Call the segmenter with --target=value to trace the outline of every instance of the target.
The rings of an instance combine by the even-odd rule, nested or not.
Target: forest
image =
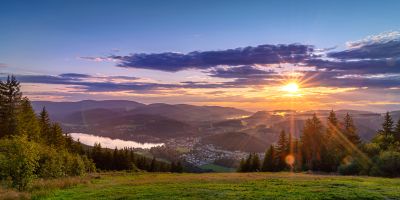
[[[28,188],[32,180],[41,178],[46,179],[74,176],[79,176],[98,171],[122,170],[137,171],[147,171],[151,172],[160,171],[182,172],[182,166],[180,162],[170,163],[136,154],[133,149],[110,149],[102,148],[100,144],[95,144],[94,148],[82,145],[79,141],[74,141],[68,134],[64,133],[60,125],[57,123],[52,122],[45,108],[41,112],[38,117],[34,111],[28,98],[23,96],[20,88],[20,84],[14,76],[9,76],[6,81],[0,81],[0,181],[3,186],[24,190]]]
[[[252,153],[246,159],[242,159],[238,171],[241,172],[249,172],[262,171],[267,172],[290,171],[294,172],[309,171],[315,171],[331,173],[338,173],[344,175],[368,175],[373,176],[396,177],[400,176],[400,120],[395,124],[388,111],[385,115],[381,129],[377,132],[374,138],[369,142],[361,140],[357,133],[357,129],[351,116],[348,113],[341,122],[337,117],[333,109],[328,116],[326,125],[325,127],[315,113],[312,118],[307,120],[300,138],[293,138],[291,134],[287,134],[283,131],[279,134],[279,139],[276,145],[271,145],[266,152],[263,160],[261,161],[259,155]]]

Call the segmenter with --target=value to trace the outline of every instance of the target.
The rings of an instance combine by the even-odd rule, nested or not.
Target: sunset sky
[[[255,111],[260,110],[289,109],[303,110],[316,109],[355,109],[381,112],[400,109],[400,0],[374,1],[281,1],[277,2],[259,1],[97,1],[57,1],[13,1],[3,0],[0,6],[0,75],[3,79],[9,74],[14,74],[22,82],[24,94],[32,100],[73,101],[88,99],[123,99],[149,103],[159,102],[176,104],[180,103],[229,106]]]

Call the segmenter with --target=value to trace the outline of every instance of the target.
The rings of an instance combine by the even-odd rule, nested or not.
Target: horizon
[[[384,4],[372,1],[308,2],[291,1],[273,2],[256,1],[249,3],[234,1],[229,3],[208,1],[198,2],[173,1],[165,2],[96,1],[96,3],[75,1],[55,2],[45,0],[33,2],[23,1],[6,1],[0,9],[0,25],[4,32],[0,37],[0,80],[13,73],[21,81],[24,94],[32,100],[68,101],[93,100],[130,100],[148,104],[155,103],[182,104],[232,107],[250,111],[291,109],[291,110],[342,109],[363,110],[382,113],[391,110],[400,110],[400,32],[398,1],[389,1]]]
[[[400,110],[389,110],[382,112],[377,112],[370,110],[365,110],[345,109],[321,109],[301,110],[282,109],[264,110],[250,110],[233,107],[225,106],[216,106],[218,107],[222,107],[239,109],[245,111],[252,113],[261,112],[267,112],[288,111],[302,112],[317,111],[335,111],[333,112],[342,111],[354,111],[369,112],[379,114],[383,114],[387,112],[395,112]],[[116,99],[107,99],[99,100],[87,99],[83,99],[85,100],[67,101],[58,101],[38,100],[34,100],[31,102],[40,102],[61,103],[75,103],[87,101],[94,101],[98,102],[103,101],[126,101],[144,104],[145,105],[157,104],[178,105],[184,105],[201,106],[212,107],[216,105],[198,105],[187,103],[180,103],[176,104],[157,102],[159,103],[145,103],[137,101],[132,100]]]

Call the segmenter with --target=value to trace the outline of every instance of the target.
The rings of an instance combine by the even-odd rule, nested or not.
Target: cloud
[[[329,57],[340,59],[377,59],[400,58],[400,32],[397,31],[393,32],[389,32],[368,37],[362,40],[347,43],[348,49],[344,51],[328,53]]]
[[[7,66],[8,65],[4,63],[0,63],[0,68],[6,68]]]
[[[226,78],[262,78],[276,76],[276,72],[275,72],[271,70],[267,71],[259,69],[255,67],[247,65],[244,66],[234,67],[223,68],[225,67],[219,67],[215,69],[209,71],[209,75],[213,77]]]
[[[90,61],[100,62],[104,62],[109,61],[107,62],[112,62],[117,61],[111,57],[103,57],[99,56],[99,57],[86,56],[82,56],[77,58],[80,58],[78,59]],[[118,52],[117,50],[116,52]]]
[[[133,54],[126,56],[119,56],[115,55],[108,57],[118,61],[118,65],[119,67],[148,69],[173,72],[189,69],[206,69],[221,65],[238,66],[243,65],[266,64],[271,64],[283,62],[294,63],[302,61],[310,57],[314,46],[298,44],[291,44],[287,45],[261,45],[254,47],[249,47],[232,49],[215,51],[199,51],[191,52],[186,54],[169,52],[154,54]]]
[[[67,74],[61,74],[56,76],[46,75],[16,75],[16,78],[22,83],[54,84],[66,85],[72,88],[80,89],[84,91],[91,92],[107,92],[130,91],[132,92],[137,91],[149,91],[153,90],[174,89],[180,89],[217,88],[223,88],[242,87],[244,86],[237,85],[233,82],[211,83],[205,82],[182,82],[177,84],[159,83],[146,82],[142,81],[137,81],[140,79],[135,77],[121,76],[94,76],[83,74],[79,74],[69,73]],[[132,80],[136,81],[124,82],[119,82],[114,80],[121,80],[119,79]],[[3,74],[3,79],[5,76]]]

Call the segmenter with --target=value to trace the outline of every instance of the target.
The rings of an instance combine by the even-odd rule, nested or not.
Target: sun
[[[287,84],[282,87],[282,90],[287,92],[290,93],[297,93],[299,90],[299,86],[298,84],[294,82],[291,82]]]

